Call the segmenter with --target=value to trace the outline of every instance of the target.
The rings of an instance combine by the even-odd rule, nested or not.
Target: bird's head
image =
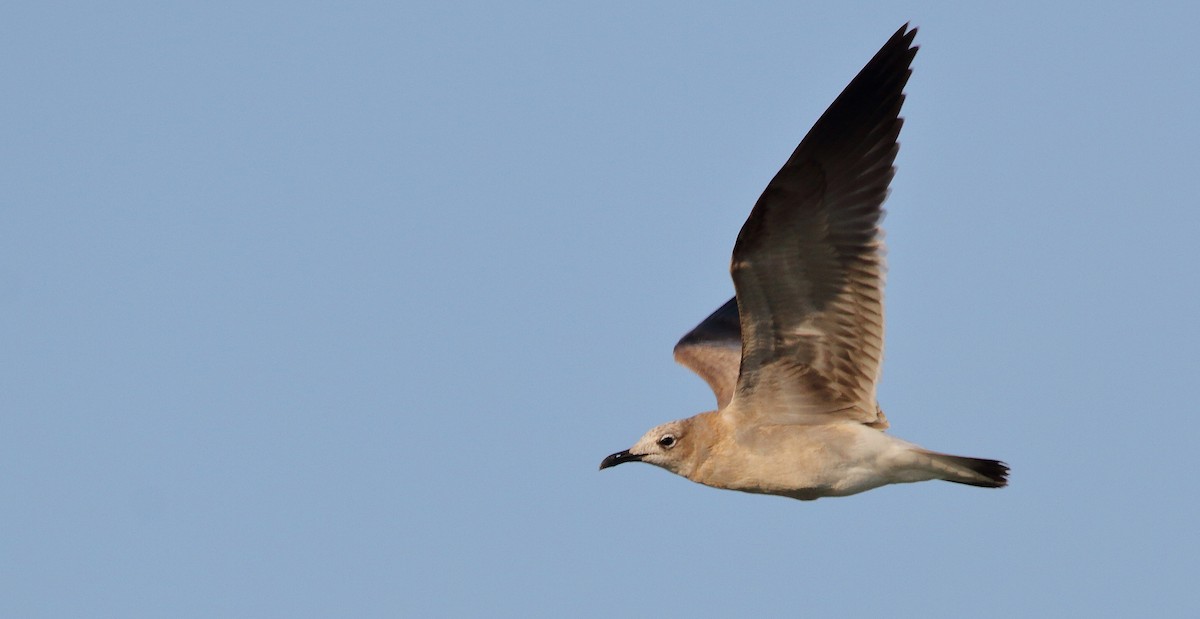
[[[703,432],[699,431],[701,425],[696,422],[702,417],[700,416],[665,423],[650,430],[629,449],[615,453],[605,458],[600,465],[601,470],[627,462],[644,462],[658,466],[677,474],[687,476],[703,451]]]

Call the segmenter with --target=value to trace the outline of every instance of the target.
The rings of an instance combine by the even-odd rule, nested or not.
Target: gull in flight
[[[905,25],[886,43],[821,116],[761,195],[737,237],[730,267],[736,295],[681,339],[674,349],[675,359],[701,376],[715,393],[719,409],[654,427],[631,447],[603,459],[601,469],[628,462],[647,462],[710,487],[806,499],[851,495],[885,485],[938,479],[989,488],[1006,486],[1008,467],[1000,461],[936,453],[884,433],[889,424],[875,400],[883,349],[883,308],[884,250],[880,225],[902,124],[899,114],[917,47],[912,44],[916,31]]]

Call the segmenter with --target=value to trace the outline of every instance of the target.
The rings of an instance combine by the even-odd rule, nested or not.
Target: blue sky
[[[1200,281],[1194,246],[1200,222],[1199,12],[1183,2],[1120,9],[1089,3],[914,4],[909,3],[543,3],[199,3],[25,3],[0,9],[0,66],[6,87],[0,148],[0,437],[0,615],[12,617],[779,616],[1194,616],[1200,606],[1195,467]],[[1007,460],[1013,485],[997,492],[941,483],[907,485],[810,503],[707,489],[648,466],[595,467],[653,425],[712,407],[706,386],[670,359],[673,342],[729,296],[728,253],[755,198],[819,114],[894,30],[909,20],[920,29],[889,213],[888,342],[880,399],[897,435],[934,449]]]

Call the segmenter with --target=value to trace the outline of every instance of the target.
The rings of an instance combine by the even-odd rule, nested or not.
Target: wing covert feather
[[[674,348],[674,359],[700,376],[709,385],[717,399],[719,409],[724,408],[732,398],[737,381],[742,349],[741,335],[736,298],[732,298],[680,339]]]

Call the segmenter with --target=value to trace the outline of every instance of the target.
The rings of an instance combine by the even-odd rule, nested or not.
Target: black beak
[[[643,460],[643,456],[632,454],[628,449],[620,452],[610,455],[601,462],[599,469],[601,470],[627,462],[635,462]]]

